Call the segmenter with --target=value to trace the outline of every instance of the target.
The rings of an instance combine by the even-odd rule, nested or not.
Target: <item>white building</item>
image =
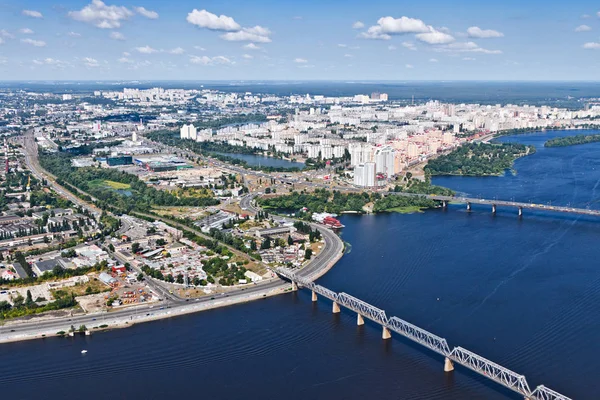
[[[392,148],[388,147],[378,148],[375,153],[376,172],[381,173],[388,177],[394,175],[395,171],[394,165],[395,157],[395,152]]]
[[[357,165],[354,170],[354,184],[358,186],[367,187],[374,187],[376,184],[376,167],[375,163],[369,162]]]
[[[195,141],[196,141],[197,137],[197,132],[195,126],[192,124],[186,125],[188,124],[181,126],[180,133],[180,138],[183,139],[191,139]]]

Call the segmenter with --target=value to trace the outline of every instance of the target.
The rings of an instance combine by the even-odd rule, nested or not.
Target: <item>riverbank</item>
[[[549,140],[544,143],[544,147],[548,148],[557,147],[565,147],[584,144],[600,142],[600,134],[596,134],[594,135],[581,135],[569,136],[554,138]]]
[[[235,305],[270,297],[289,292],[292,288],[289,284],[281,282],[279,286],[250,294],[244,297],[225,298],[217,298],[212,302],[201,304],[195,304],[191,302],[184,306],[166,308],[165,306],[154,305],[149,307],[139,306],[130,309],[133,315],[114,316],[109,313],[101,313],[87,314],[79,318],[73,317],[66,321],[46,321],[52,323],[46,328],[35,329],[38,323],[20,323],[10,321],[0,327],[0,331],[9,331],[8,333],[0,332],[0,343],[8,343],[20,341],[64,336],[56,333],[61,332],[68,332],[71,326],[78,328],[82,325],[86,325],[91,334],[131,327],[137,324],[156,321],[164,319]],[[33,325],[30,331],[19,334],[15,328],[23,328],[23,325]]]
[[[79,316],[56,318],[33,322],[15,321],[6,321],[0,328],[0,343],[5,343],[59,336],[58,332],[68,332],[73,325],[76,329],[84,324],[92,333],[129,327],[135,324],[154,321],[249,302],[289,292],[291,288],[290,284],[276,278],[272,280],[238,289],[209,298],[207,297],[194,300],[173,302],[165,301],[158,304],[137,306],[126,309],[103,313],[84,314]],[[340,260],[344,253],[344,243],[334,232],[322,226],[317,226],[323,237],[323,244],[320,252],[306,265],[296,272],[300,275],[312,280],[316,280],[325,274]],[[101,325],[107,326],[100,329]]]

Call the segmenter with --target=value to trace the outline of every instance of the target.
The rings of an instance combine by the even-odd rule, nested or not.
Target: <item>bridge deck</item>
[[[284,268],[278,268],[276,271],[278,275],[316,292],[343,306],[368,318],[439,354],[448,358],[454,362],[467,368],[530,399],[543,400],[571,400],[571,399],[542,385],[532,391],[524,376],[517,373],[479,355],[459,346],[450,349],[445,339],[407,322],[397,317],[387,317],[385,311],[343,292],[339,293],[334,292],[305,278],[297,276],[291,271]],[[486,204],[499,204],[497,203],[482,203]]]
[[[499,207],[507,207],[538,210],[585,215],[600,216],[600,210],[586,209],[582,208],[559,206],[546,205],[542,204],[518,202],[502,200],[485,199],[464,197],[459,197],[436,195],[425,195],[426,198],[433,200],[465,204],[469,203],[472,204],[495,205]],[[415,194],[407,193],[394,192],[390,194],[410,197],[423,196]]]

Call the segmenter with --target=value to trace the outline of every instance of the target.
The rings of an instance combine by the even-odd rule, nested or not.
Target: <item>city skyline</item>
[[[4,23],[0,28],[0,70],[4,80],[111,80],[118,79],[165,80],[343,80],[348,79],[371,80],[597,80],[598,54],[600,45],[600,10],[587,0],[565,5],[534,1],[527,4],[510,1],[498,6],[467,1],[455,6],[436,1],[425,4],[398,5],[383,1],[370,2],[367,6],[357,1],[320,3],[312,1],[299,3],[264,1],[247,2],[185,1],[170,4],[154,1],[68,1],[60,4],[40,1],[10,2],[0,8]]]

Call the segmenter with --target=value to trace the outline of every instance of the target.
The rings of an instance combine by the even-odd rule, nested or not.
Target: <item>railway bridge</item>
[[[274,271],[282,278],[291,282],[293,291],[303,288],[312,291],[312,301],[316,303],[319,295],[332,301],[332,313],[341,313],[341,306],[357,314],[357,325],[364,325],[364,318],[371,320],[382,327],[382,340],[390,339],[393,332],[421,345],[443,357],[444,361],[443,366],[445,372],[449,373],[454,370],[455,365],[461,365],[521,395],[527,400],[571,400],[570,398],[546,387],[541,385],[532,390],[524,376],[462,347],[457,346],[451,349],[445,339],[395,316],[388,317],[385,311],[344,292],[338,293],[313,282],[310,276],[300,276],[285,268],[279,268]]]

